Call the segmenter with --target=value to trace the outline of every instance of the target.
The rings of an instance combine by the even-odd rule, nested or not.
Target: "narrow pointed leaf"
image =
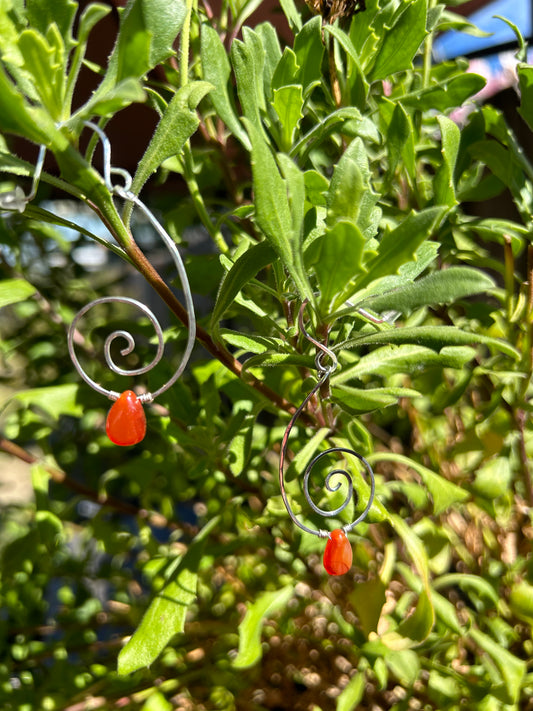
[[[0,308],[17,302],[24,301],[34,294],[36,290],[34,286],[23,279],[7,279],[0,282]]]
[[[427,0],[412,0],[397,19],[392,28],[383,34],[383,41],[378,51],[377,57],[370,74],[370,82],[386,79],[391,74],[411,68],[413,59],[423,41],[428,33],[426,28]]]
[[[239,626],[239,649],[238,654],[233,663],[234,668],[243,669],[254,665],[262,657],[261,636],[261,631],[264,620],[268,615],[274,613],[287,604],[293,594],[293,586],[289,585],[279,590],[264,593],[258,597],[256,601],[248,605],[246,614]]]
[[[391,309],[405,313],[422,306],[450,303],[472,295],[489,291],[495,287],[493,280],[481,271],[465,267],[452,267],[448,269],[436,272],[419,280],[382,294],[371,297],[360,304],[377,312],[381,312]]]
[[[168,105],[140,162],[132,184],[132,191],[137,194],[153,172],[168,158],[175,155],[179,155],[185,143],[196,130],[199,124],[199,119],[195,108],[205,95],[212,89],[212,85],[203,81],[189,83],[178,90]]]
[[[272,246],[265,241],[251,247],[237,259],[222,281],[211,317],[211,323],[216,324],[223,316],[226,311],[233,303],[237,295],[246,284],[257,275],[259,271],[274,261],[276,254]]]
[[[412,212],[396,228],[385,235],[379,244],[377,256],[370,261],[367,266],[367,273],[356,282],[357,289],[363,288],[376,279],[396,273],[402,265],[415,259],[417,250],[430,235],[442,214],[442,207],[432,207],[416,213]]]
[[[196,600],[198,571],[208,535],[218,522],[216,517],[206,525],[195,538],[171,575],[163,589],[155,596],[136,631],[121,651],[118,658],[118,674],[123,675],[129,674],[143,667],[148,667],[154,662],[173,636],[183,631],[187,612],[191,604]]]
[[[216,30],[208,24],[204,23],[201,30],[201,54],[203,74],[205,80],[210,83],[213,87],[209,97],[216,110],[217,114],[224,122],[228,128],[247,150],[251,149],[250,141],[238,117],[233,98],[233,93],[230,89],[229,84],[231,72],[231,68],[225,48]]]
[[[516,349],[505,341],[479,334],[469,333],[453,326],[422,326],[420,327],[407,327],[388,329],[381,332],[359,336],[337,345],[334,350],[370,345],[400,343],[410,343],[422,345],[438,351],[446,346],[469,345],[485,345],[491,349],[499,351],[518,360],[520,355]]]

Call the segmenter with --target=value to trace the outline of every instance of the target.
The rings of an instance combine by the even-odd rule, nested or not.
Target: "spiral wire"
[[[304,326],[304,312],[308,301],[304,301],[299,310],[298,320],[300,329],[306,339],[316,347],[317,351],[315,362],[319,376],[316,384],[293,414],[282,439],[279,464],[279,480],[281,493],[284,504],[291,519],[298,527],[308,533],[324,538],[329,537],[329,531],[320,529],[312,529],[300,521],[294,513],[289,502],[285,485],[285,463],[287,456],[288,442],[293,426],[309,402],[328,380],[330,376],[336,369],[338,365],[338,360],[334,352],[311,336]],[[354,450],[343,447],[332,447],[322,451],[309,461],[304,471],[302,488],[306,499],[311,509],[324,518],[336,516],[346,508],[352,500],[357,503],[358,498],[354,488],[352,478],[346,470],[339,468],[329,472],[325,479],[324,486],[328,492],[333,493],[339,490],[342,485],[342,481],[332,482],[333,478],[342,477],[347,486],[347,491],[343,504],[332,510],[322,509],[313,501],[309,489],[309,482],[313,467],[323,458],[331,454],[340,453],[352,455],[358,459],[365,469],[369,480],[370,493],[365,507],[353,522],[342,527],[346,534],[366,518],[372,505],[375,494],[375,478],[372,468],[366,459]],[[325,359],[329,359],[329,364],[324,363]]]
[[[170,388],[182,374],[188,362],[194,346],[196,330],[196,319],[190,286],[182,259],[175,243],[150,210],[131,190],[132,178],[128,171],[111,166],[111,150],[109,141],[103,130],[93,122],[85,122],[86,126],[95,132],[101,140],[103,152],[103,176],[105,185],[110,192],[127,202],[131,202],[142,211],[165,244],[174,262],[182,287],[188,324],[188,336],[180,364],[170,379],[152,393],[145,393],[138,397],[143,402],[150,402]],[[115,401],[120,394],[100,385],[85,372],[75,352],[74,337],[78,322],[92,307],[106,303],[124,303],[139,309],[147,316],[155,330],[157,341],[157,350],[153,359],[148,365],[130,370],[124,369],[115,364],[111,357],[111,344],[118,338],[124,339],[126,345],[120,352],[123,357],[132,353],[135,347],[135,339],[129,331],[123,330],[114,331],[106,339],[104,346],[104,355],[107,365],[111,371],[120,375],[141,375],[151,370],[160,362],[164,351],[163,334],[161,326],[152,311],[140,301],[128,297],[110,296],[97,299],[84,306],[74,317],[67,334],[68,349],[73,364],[81,378],[96,391]],[[113,183],[112,175],[119,175],[123,180],[123,184]]]

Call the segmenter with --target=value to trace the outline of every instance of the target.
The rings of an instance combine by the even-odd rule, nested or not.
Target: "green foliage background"
[[[291,32],[284,40],[270,23],[248,26],[257,0],[222,2],[220,13],[192,0],[130,0],[120,14],[116,42],[104,68],[85,59],[88,43],[111,8],[92,1],[81,11],[73,0],[0,0],[0,161],[4,193],[14,189],[15,206],[0,221],[1,437],[2,467],[21,460],[32,470],[32,502],[0,508],[0,697],[3,710],[166,709],[440,709],[520,710],[532,708],[533,604],[531,438],[533,168],[500,111],[469,103],[485,80],[466,71],[465,60],[433,64],[432,37],[444,29],[478,32],[438,0],[366,0],[367,10],[342,23],[326,24],[289,0],[280,2]],[[206,304],[197,333],[198,347],[184,377],[149,409],[147,438],[130,450],[111,446],[103,430],[106,403],[77,378],[67,355],[66,330],[77,310],[95,296],[140,292],[126,280],[136,269],[176,317],[165,332],[172,354],[142,384],[153,390],[167,378],[185,340],[182,304],[136,243],[131,205],[119,206],[92,162],[100,153],[83,122],[107,123],[132,104],[145,102],[159,120],[133,178],[132,191],[149,195],[147,180],[160,186],[152,205],[184,254],[196,300]],[[324,542],[294,527],[281,501],[277,471],[280,443],[291,414],[316,382],[313,347],[300,335],[296,316],[303,300],[308,299],[309,328],[332,347],[341,365],[291,433],[287,491],[296,513],[311,526],[335,528],[350,523],[369,490],[351,462],[359,501],[325,524],[306,509],[299,476],[310,457],[331,445],[356,449],[376,470],[376,499],[366,520],[353,531],[354,567],[345,577],[329,578],[320,563]],[[77,342],[80,355],[107,388],[126,389],[107,371],[99,348],[108,332],[134,318],[121,307],[90,313]],[[49,209],[43,199],[62,196],[88,206],[107,227],[113,239],[83,226],[73,243],[58,229],[73,223]],[[30,184],[34,166],[18,157],[15,139],[46,146],[49,157],[35,201],[22,202],[20,188]],[[524,42],[517,34],[521,116],[533,129],[533,68],[526,64]],[[86,240],[95,240],[115,254],[105,271],[83,271],[72,255]],[[516,221],[477,216],[463,207],[506,193],[516,208]],[[212,246],[211,253],[193,253],[186,226],[201,225]],[[81,103],[76,90],[81,72],[91,72],[97,89]],[[453,110],[468,103],[471,109],[466,125],[454,123]],[[61,268],[50,267],[50,253],[61,256]],[[321,487],[316,502],[325,506],[327,492]]]

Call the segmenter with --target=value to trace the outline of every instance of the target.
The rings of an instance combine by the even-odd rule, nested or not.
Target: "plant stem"
[[[187,13],[181,33],[180,44],[180,86],[183,87],[188,83],[189,57],[191,20],[194,0],[186,0]]]
[[[229,249],[220,230],[214,225],[208,212],[196,179],[194,176],[193,161],[189,142],[187,142],[183,148],[184,156],[184,176],[195,208],[200,219],[219,251],[224,254],[229,252]]]
[[[424,47],[423,66],[423,87],[426,88],[429,86],[430,80],[430,76],[432,64],[432,54],[433,38],[433,34],[434,33],[430,32],[426,39]],[[435,6],[435,0],[430,0],[428,10]]]
[[[122,245],[137,269],[161,297],[170,309],[183,324],[188,327],[188,319],[186,310],[135,242],[131,235],[130,242]],[[239,378],[242,376],[242,364],[227,350],[215,342],[207,332],[201,326],[197,325],[196,332],[196,338],[208,352]],[[292,414],[296,411],[296,407],[259,380],[248,373],[246,383],[278,408]]]
[[[169,520],[161,514],[151,512],[111,496],[103,496],[94,490],[71,478],[62,470],[43,463],[41,465],[47,472],[54,482],[64,485],[86,498],[100,505],[109,507],[126,514],[147,520],[150,525],[161,528],[184,529],[183,524],[178,524]],[[0,437],[0,450],[31,465],[39,462],[39,458],[30,453],[7,438]]]

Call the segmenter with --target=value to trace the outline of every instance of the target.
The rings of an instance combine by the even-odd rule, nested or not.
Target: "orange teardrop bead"
[[[328,539],[324,553],[323,560],[324,567],[328,574],[333,575],[342,575],[348,572],[352,565],[353,554],[351,546],[344,530],[340,529],[333,530]]]
[[[109,438],[113,443],[122,446],[127,446],[136,444],[143,440],[146,432],[146,419],[142,404],[133,391],[127,390],[120,395],[109,411],[106,422],[106,431]]]

